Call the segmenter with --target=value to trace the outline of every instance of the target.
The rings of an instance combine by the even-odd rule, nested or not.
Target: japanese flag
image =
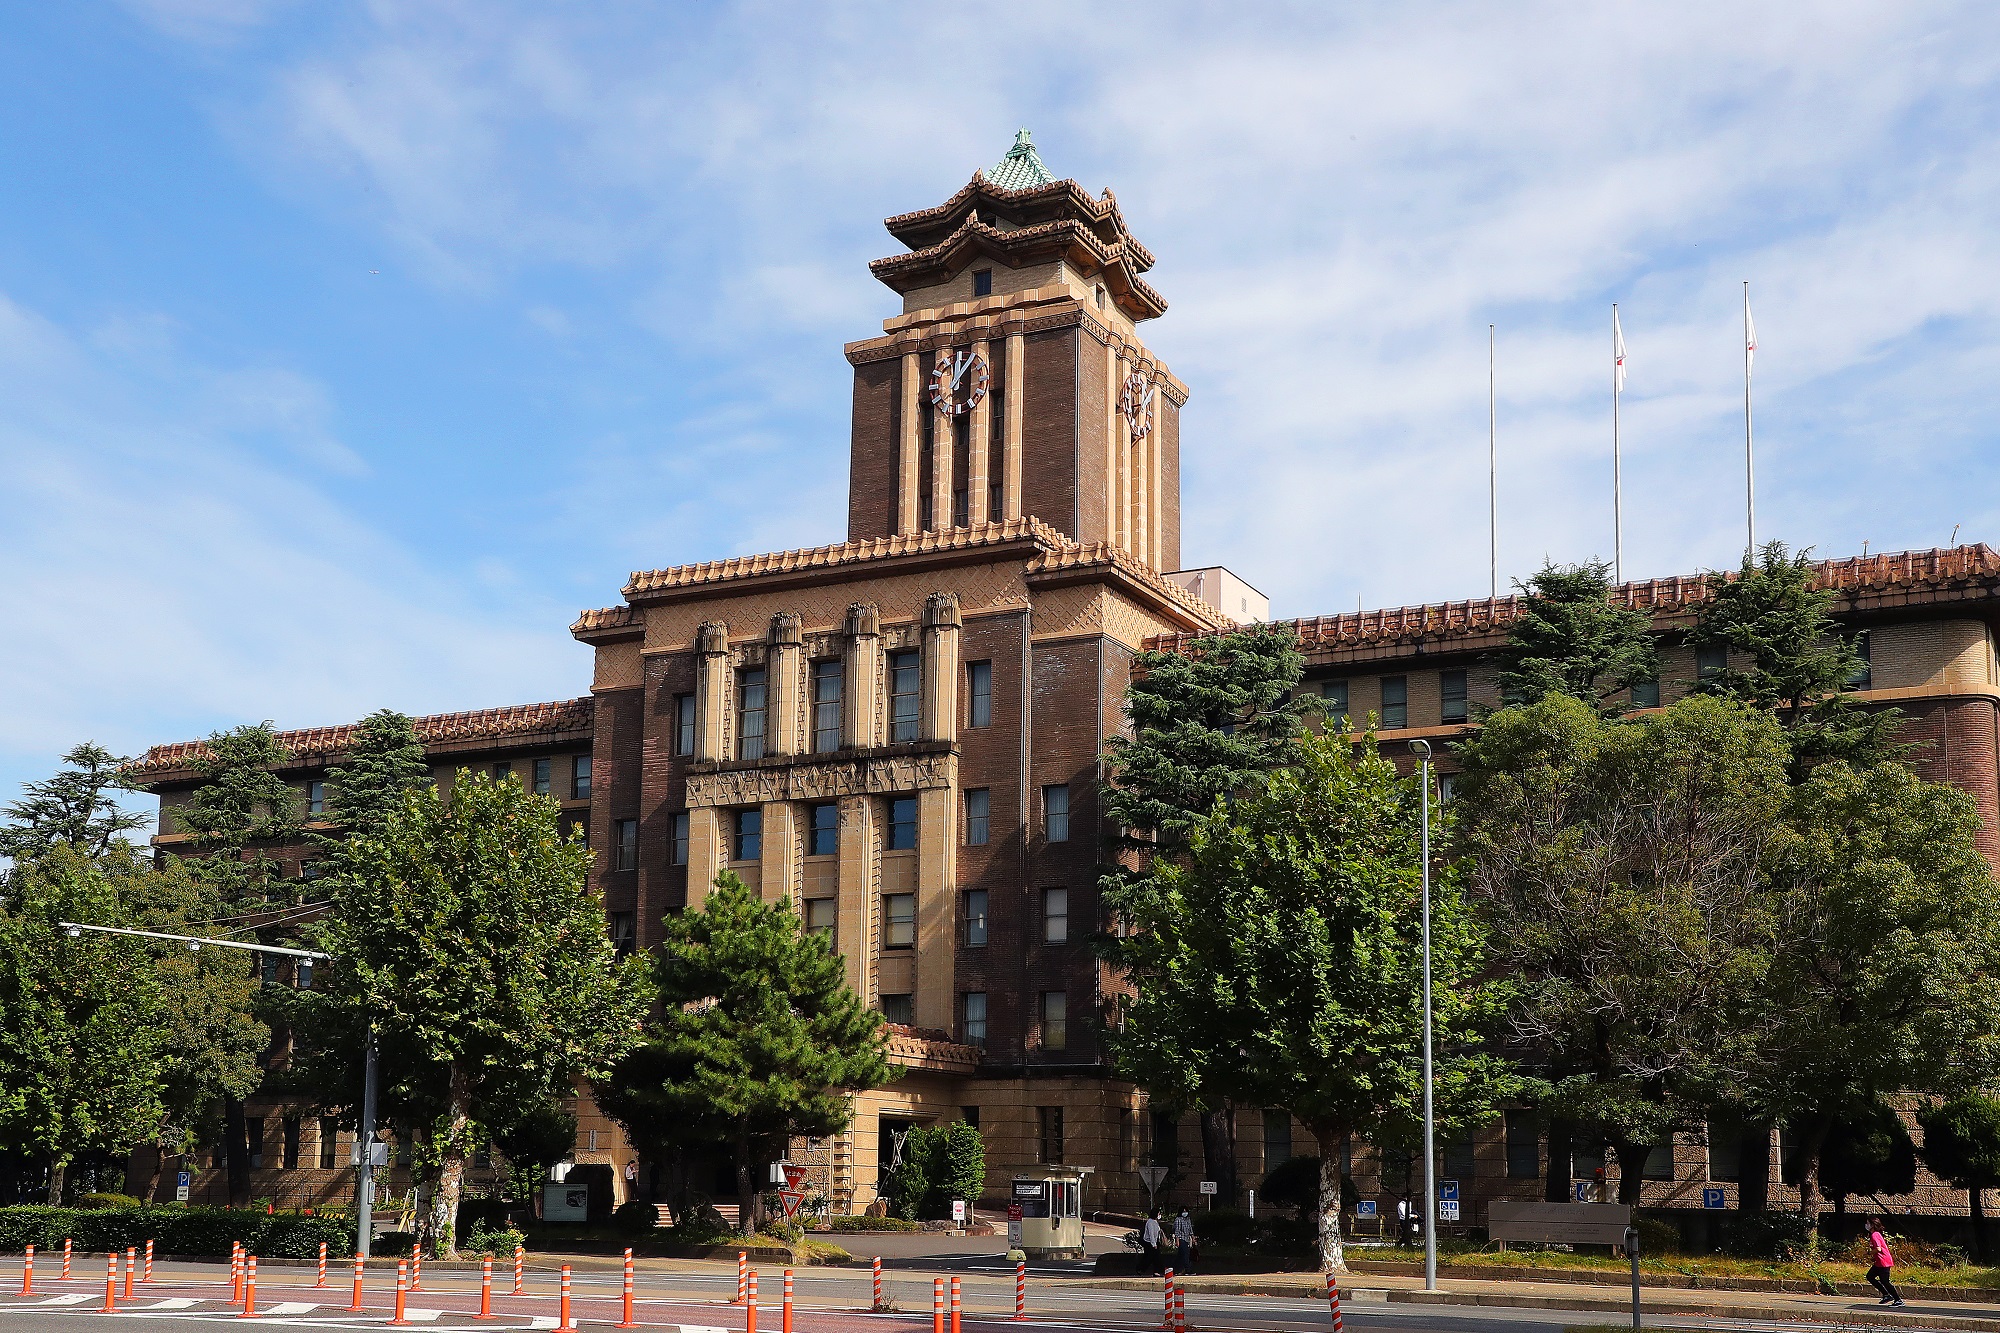
[[[1755,330],[1746,291],[1744,315],[1746,353],[1746,376],[1754,363],[1754,355],[1757,345]]]
[[[1613,321],[1614,389],[1621,392],[1625,384],[1627,368],[1627,353],[1615,306],[1614,305]]]

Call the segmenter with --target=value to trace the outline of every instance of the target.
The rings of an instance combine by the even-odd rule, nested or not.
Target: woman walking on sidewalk
[[[1881,1295],[1880,1304],[1901,1308],[1904,1302],[1891,1277],[1895,1259],[1884,1236],[1878,1218],[1871,1216],[1865,1222],[1874,1265],[1867,1271],[1867,1280]]]

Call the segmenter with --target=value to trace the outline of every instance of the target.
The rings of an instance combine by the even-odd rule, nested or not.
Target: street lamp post
[[[1432,751],[1429,742],[1419,739],[1411,742],[1411,749],[1420,762],[1420,850],[1422,885],[1421,917],[1423,958],[1422,971],[1423,1023],[1423,1114],[1424,1194],[1423,1219],[1425,1238],[1424,1274],[1426,1291],[1437,1291],[1437,1270],[1434,1087],[1432,1004],[1431,896],[1429,782]]]
[[[364,1092],[358,1148],[360,1163],[357,1212],[358,1220],[357,1250],[365,1257],[369,1253],[372,1195],[372,1159],[370,1145],[373,1138],[377,1088],[376,1050],[373,1025],[371,1021],[366,1048],[364,1076]],[[192,951],[205,945],[296,957],[309,962],[331,962],[331,956],[323,952],[247,942],[63,921],[59,923],[72,938],[86,931],[172,941],[185,943]]]

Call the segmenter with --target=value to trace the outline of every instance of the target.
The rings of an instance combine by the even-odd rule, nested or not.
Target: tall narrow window
[[[532,789],[537,794],[550,794],[552,790],[552,775],[553,761],[549,758],[538,758],[533,761],[532,776]]]
[[[504,782],[511,776],[511,764],[506,762],[495,762],[490,767],[490,777],[496,783]]]
[[[571,795],[573,799],[588,799],[591,794],[591,779],[592,757],[588,755],[577,755],[573,761]]]
[[[314,780],[307,783],[307,813],[313,815],[322,815],[325,811],[325,782],[320,780]]]
[[[840,749],[842,727],[843,664],[839,660],[814,661],[812,669],[813,750],[819,754]]]
[[[1344,680],[1322,682],[1320,689],[1329,728],[1336,731],[1345,730],[1348,724],[1349,710],[1349,682]]]
[[[251,1169],[262,1169],[264,1165],[265,1127],[265,1117],[246,1117],[246,1132]]]
[[[334,1170],[339,1166],[337,1153],[338,1143],[339,1121],[332,1117],[323,1117],[319,1119],[318,1134],[318,1167],[323,1170]]]
[[[674,697],[675,739],[675,754],[679,756],[691,756],[695,750],[696,714],[696,697],[692,694],[681,694]]]
[[[638,845],[639,821],[635,819],[614,820],[615,856],[615,868],[620,871],[636,870],[638,862]]]
[[[996,373],[995,383],[988,397],[989,441],[988,521],[997,523],[1005,521],[1004,506],[1004,441],[1005,420],[1004,398]]]
[[[1264,1149],[1264,1170],[1268,1173],[1293,1157],[1292,1117],[1289,1111],[1278,1109],[1265,1109],[1262,1114],[1262,1130]]]
[[[636,914],[631,912],[612,912],[607,914],[607,931],[616,953],[620,958],[633,953],[636,943]]]
[[[1533,1111],[1511,1110],[1505,1113],[1504,1130],[1507,1159],[1507,1176],[1514,1179],[1535,1179],[1542,1175],[1539,1121]]]
[[[969,521],[969,490],[967,484],[969,477],[970,432],[971,420],[969,413],[955,417],[953,423],[954,486],[953,497],[953,527],[965,527]]]
[[[735,812],[732,860],[738,861],[757,860],[761,858],[762,809],[744,809]]]
[[[1068,889],[1064,888],[1044,888],[1042,895],[1044,941],[1053,944],[1067,943],[1068,934]]]
[[[914,850],[917,844],[917,800],[913,797],[901,797],[890,800],[886,850]]]
[[[1381,701],[1380,724],[1385,729],[1405,728],[1408,724],[1408,701],[1407,678],[1403,676],[1381,677]]]
[[[992,295],[993,272],[989,269],[973,271],[972,276],[972,293],[975,298]]]
[[[990,726],[992,719],[992,665],[990,661],[969,662],[966,667],[968,704],[967,725],[974,728]]]
[[[915,895],[907,893],[883,895],[883,939],[886,946],[892,948],[912,948],[915,941]]]
[[[688,865],[690,838],[690,814],[684,811],[673,814],[671,822],[671,865]]]
[[[1064,1108],[1060,1106],[1046,1106],[1038,1108],[1040,1152],[1041,1163],[1047,1165],[1062,1165],[1064,1160]]]
[[[1063,842],[1069,839],[1070,792],[1067,785],[1050,785],[1043,788],[1045,839],[1050,842]]]
[[[912,1026],[914,1021],[913,995],[909,993],[886,993],[880,996],[882,1014],[887,1022],[904,1026]]]
[[[962,896],[963,941],[967,947],[985,947],[988,941],[988,891],[983,889],[966,890]]]
[[[920,452],[918,492],[919,496],[920,530],[933,531],[935,526],[934,501],[934,485],[937,412],[920,406]]]
[[[819,935],[832,945],[837,921],[838,901],[834,898],[820,898],[805,900],[805,925],[808,932]]]
[[[758,759],[764,757],[767,714],[767,696],[766,673],[762,668],[743,669],[738,678],[738,717],[739,759]]]
[[[838,851],[839,812],[836,803],[823,803],[810,806],[807,855],[832,855]]]
[[[1043,1049],[1051,1051],[1066,1050],[1066,993],[1061,991],[1049,991],[1041,993],[1041,1044]]]
[[[889,740],[894,743],[918,740],[919,728],[921,679],[920,655],[917,651],[904,651],[889,654],[890,693]]]
[[[983,992],[967,992],[962,996],[961,1039],[966,1044],[981,1048],[985,1048],[987,1037],[987,994]]]
[[[1707,681],[1720,677],[1727,669],[1727,646],[1723,644],[1703,644],[1698,646],[1696,654],[1697,676],[1700,681]]]
[[[1441,719],[1444,723],[1462,723],[1468,719],[1468,679],[1466,670],[1441,672],[1440,679]]]
[[[966,828],[965,841],[967,845],[987,845],[990,833],[990,790],[984,788],[968,789],[965,793]]]
[[[297,1169],[299,1162],[301,1135],[301,1122],[298,1116],[285,1116],[281,1121],[282,1145],[282,1168],[289,1170]]]
[[[1871,635],[1864,631],[1857,635],[1853,645],[1856,656],[1855,664],[1845,683],[1847,690],[1867,690],[1872,688],[1872,656]]]
[[[1459,1137],[1447,1141],[1442,1148],[1442,1162],[1445,1178],[1463,1182],[1473,1179],[1476,1174],[1475,1145],[1471,1131],[1467,1130]]]

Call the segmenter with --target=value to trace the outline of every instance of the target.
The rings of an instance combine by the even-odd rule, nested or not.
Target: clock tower
[[[902,311],[884,321],[882,336],[850,344],[844,349],[855,370],[848,536],[851,541],[965,529],[1013,519],[1035,519],[1074,540],[1116,547],[1157,572],[1180,566],[1178,423],[1188,391],[1139,339],[1138,325],[1165,312],[1165,301],[1141,279],[1153,256],[1130,232],[1110,190],[1094,198],[1074,181],[1053,178],[1023,129],[1006,155],[937,207],[889,218],[885,226],[908,251],[874,261],[870,271],[902,298]]]

